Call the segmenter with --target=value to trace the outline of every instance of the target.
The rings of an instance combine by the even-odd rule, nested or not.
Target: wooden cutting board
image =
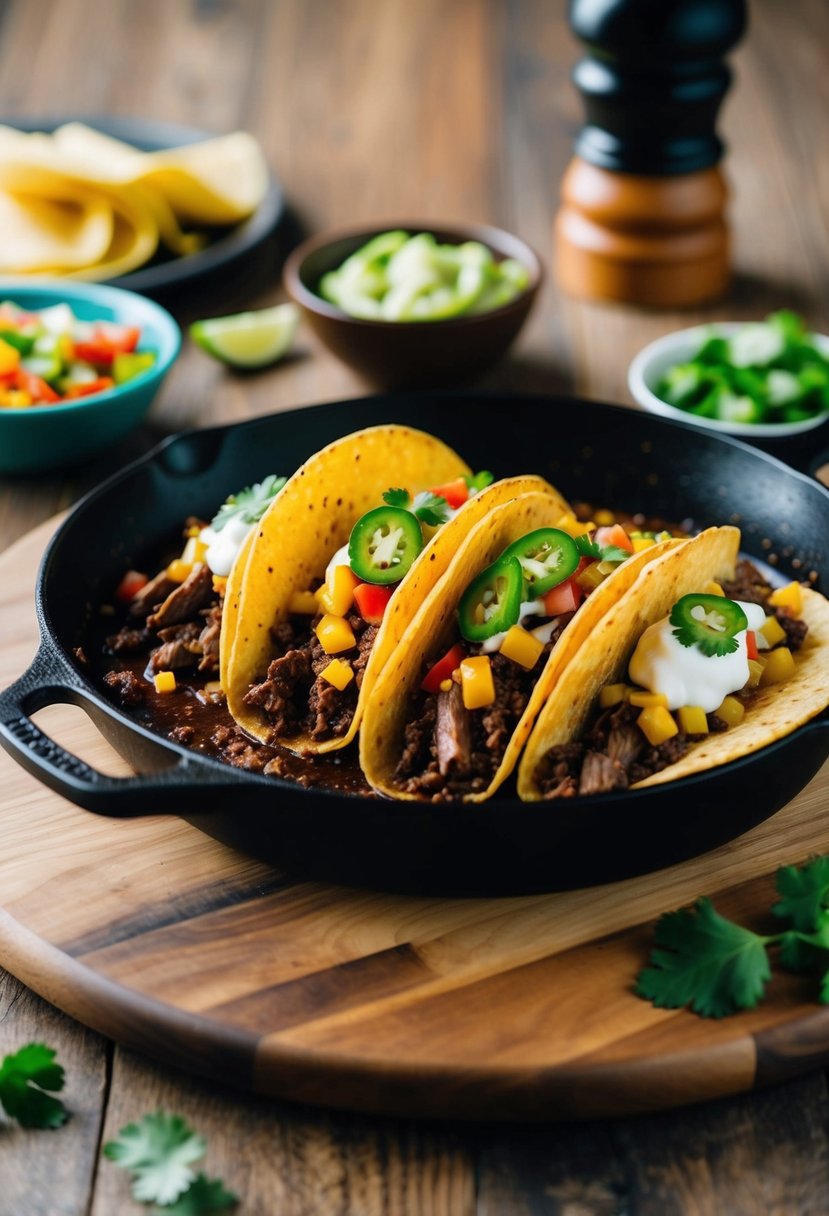
[[[0,962],[29,986],[86,1025],[164,1062],[282,1097],[346,1108],[444,1117],[540,1119],[623,1113],[710,1099],[784,1078],[829,1062],[829,1009],[814,1004],[814,980],[776,976],[760,1009],[715,1023],[689,1013],[658,1011],[632,994],[631,985],[649,950],[653,920],[664,911],[710,893],[722,911],[757,927],[768,923],[776,867],[829,849],[829,765],[785,810],[730,845],[668,870],[621,883],[560,894],[491,900],[447,900],[387,895],[299,881],[228,849],[173,816],[120,821],[97,817],[61,800],[0,752]],[[0,687],[25,669],[37,643],[32,593],[39,558],[56,522],[51,520],[0,556]],[[126,767],[78,709],[55,707],[36,715],[42,727],[88,761],[112,773],[127,773]]]

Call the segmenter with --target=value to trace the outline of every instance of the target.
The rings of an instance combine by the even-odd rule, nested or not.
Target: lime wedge
[[[299,318],[299,310],[295,305],[288,303],[269,308],[229,316],[194,322],[189,329],[192,338],[208,353],[226,364],[241,368],[261,368],[277,362],[288,350],[293,340]]]

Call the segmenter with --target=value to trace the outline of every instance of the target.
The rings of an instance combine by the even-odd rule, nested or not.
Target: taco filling
[[[392,779],[397,789],[410,795],[449,800],[485,791],[491,786],[553,648],[585,600],[630,556],[671,537],[671,532],[630,534],[618,523],[597,528],[593,523],[579,523],[572,514],[559,520],[557,526],[537,528],[509,544],[496,560],[467,585],[459,600],[451,645],[422,663],[417,687],[410,696],[401,755]]]
[[[353,526],[348,542],[330,558],[324,578],[290,596],[287,618],[270,628],[273,655],[262,678],[253,682],[242,698],[244,705],[257,710],[268,724],[270,740],[288,740],[301,736],[317,741],[342,738],[351,728],[370,655],[392,596],[432,536],[469,500],[493,481],[491,473],[483,472],[413,496],[405,489],[390,489],[383,494],[383,504],[364,513]]]
[[[775,590],[749,561],[739,561],[734,578],[679,598],[667,616],[646,628],[637,643],[627,668],[631,683],[607,684],[601,690],[593,718],[581,738],[553,746],[541,758],[534,771],[534,783],[542,798],[553,799],[596,794],[632,787],[678,762],[691,748],[711,734],[730,730],[744,720],[760,690],[787,680],[796,672],[792,654],[801,648],[809,627],[800,617],[802,593],[798,582]]]

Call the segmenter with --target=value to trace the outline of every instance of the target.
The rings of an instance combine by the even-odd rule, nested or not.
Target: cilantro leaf
[[[206,1143],[203,1137],[195,1133],[180,1116],[167,1114],[161,1110],[145,1117],[138,1123],[130,1124],[121,1129],[116,1139],[104,1145],[103,1152],[111,1160],[134,1174],[132,1194],[140,1202],[154,1202],[160,1205],[170,1204],[185,1192],[196,1177],[190,1165],[204,1155]]]
[[[581,556],[607,561],[618,562],[624,561],[632,555],[629,551],[615,545],[601,546],[596,542],[591,540],[586,532],[574,538],[578,551]]]
[[[825,958],[822,949],[806,939],[801,933],[794,931],[787,931],[780,936],[779,964],[786,969],[795,972],[806,972],[814,969],[818,961]]]
[[[260,483],[255,483],[228,497],[212,520],[210,525],[214,532],[219,532],[232,520],[239,518],[247,523],[252,524],[259,521],[279,491],[283,488],[287,481],[287,477],[270,474]]]
[[[767,939],[728,920],[717,913],[709,899],[701,897],[692,908],[669,913],[657,923],[655,934],[657,945],[664,948],[652,951],[649,967],[643,969],[637,979],[635,991],[661,1008],[678,1008],[687,1005],[702,1016],[720,1018],[739,1009],[748,1009],[756,1006],[770,977],[770,969],[766,947]]]
[[[171,1204],[155,1209],[157,1216],[205,1216],[210,1213],[226,1211],[238,1204],[238,1197],[233,1193],[225,1189],[221,1179],[209,1180],[203,1173],[199,1173],[187,1190],[183,1192],[177,1200]]]
[[[470,492],[470,497],[478,493],[494,482],[494,476],[489,470],[482,470],[472,475],[467,475],[464,479]]]
[[[412,510],[418,519],[430,526],[436,527],[446,522],[449,517],[449,507],[446,499],[429,491],[423,491],[415,497]]]
[[[738,649],[738,642],[736,638],[723,635],[718,637],[711,634],[704,634],[693,626],[681,625],[671,631],[683,647],[697,647],[705,657],[721,657],[734,652]]]
[[[59,1099],[50,1095],[63,1089],[64,1082],[64,1070],[55,1060],[56,1052],[40,1043],[29,1043],[16,1052],[5,1056],[0,1067],[0,1103],[8,1115],[27,1128],[57,1128],[67,1121],[70,1115]]]
[[[602,560],[606,561],[619,562],[627,560],[632,555],[629,551],[618,546],[612,545],[602,547]]]
[[[776,888],[781,898],[771,909],[777,917],[790,919],[795,930],[804,933],[812,932],[820,928],[824,907],[829,901],[829,857],[823,856],[814,859],[802,867],[788,866],[780,868],[777,873]]]
[[[411,503],[411,497],[408,491],[402,488],[390,488],[382,496],[384,502],[388,505],[408,509]]]

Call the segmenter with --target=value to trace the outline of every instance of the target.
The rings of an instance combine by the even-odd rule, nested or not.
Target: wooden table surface
[[[556,193],[580,114],[567,74],[578,51],[567,30],[562,0],[146,0],[1,0],[0,9],[0,115],[131,114],[223,131],[241,127],[257,135],[290,200],[296,227],[306,231],[402,216],[490,221],[520,233],[549,261]],[[100,1144],[127,1122],[161,1106],[182,1113],[209,1138],[208,1168],[241,1196],[240,1213],[285,1216],[406,1213],[410,1216],[624,1216],[744,1216],[825,1212],[829,1206],[829,1096],[823,1072],[747,1097],[651,1117],[533,1128],[405,1122],[326,1113],[221,1090],[136,1057],[74,1023],[0,970],[0,1056],[36,1037],[56,1047],[67,1070],[71,1122],[59,1132],[28,1132],[0,1121],[0,1216],[125,1216],[137,1210],[121,1172],[99,1158]],[[825,147],[829,112],[829,11],[824,0],[755,0],[749,37],[734,58],[738,78],[721,123],[730,148],[736,275],[731,297],[713,308],[678,314],[578,303],[563,298],[549,277],[537,308],[513,353],[482,383],[488,387],[570,392],[627,403],[626,368],[637,348],[662,333],[700,319],[757,317],[778,306],[797,307],[817,330],[829,331],[829,162]],[[0,481],[0,544],[3,548],[169,432],[362,393],[367,387],[301,331],[295,356],[277,369],[241,378],[227,372],[187,344],[144,429],[106,457],[65,476]],[[231,281],[221,296],[189,300],[180,318],[279,301],[278,263],[262,268],[266,289],[252,297]]]

